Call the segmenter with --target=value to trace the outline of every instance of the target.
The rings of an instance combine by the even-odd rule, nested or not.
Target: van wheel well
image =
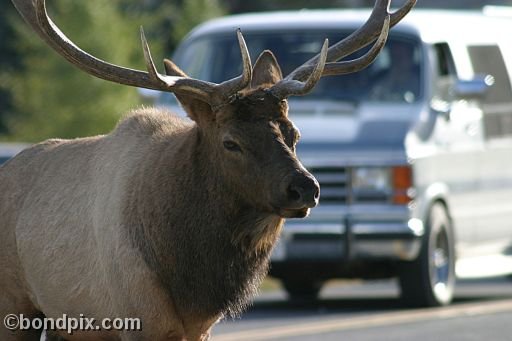
[[[428,217],[426,220],[426,227],[422,242],[420,253],[416,260],[402,263],[399,270],[399,277],[401,289],[401,296],[404,303],[409,306],[421,306],[425,307],[446,305],[452,302],[455,283],[455,262],[454,235],[451,220],[448,214],[447,207],[440,201],[436,201],[431,206]]]

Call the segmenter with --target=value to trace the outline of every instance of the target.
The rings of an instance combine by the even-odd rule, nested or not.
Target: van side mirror
[[[483,97],[487,92],[490,87],[494,85],[496,79],[491,75],[476,75],[471,79],[459,79],[455,82],[453,90],[456,97],[462,99],[479,99]]]

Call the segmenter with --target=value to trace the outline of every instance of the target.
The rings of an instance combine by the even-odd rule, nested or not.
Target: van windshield
[[[363,71],[346,75],[324,77],[308,96],[293,98],[298,100],[302,98],[353,102],[368,101],[413,103],[422,96],[421,63],[422,58],[420,45],[415,39],[390,35],[387,44],[375,62]],[[174,61],[191,77],[218,83],[241,74],[241,62],[240,53],[235,33],[228,35],[204,36],[184,44],[177,51]],[[291,31],[278,34],[274,32],[262,33],[243,33],[254,63],[260,52],[267,49],[274,53],[285,76],[320,51],[323,40],[327,37],[330,42],[338,41],[349,33],[339,32]],[[366,48],[346,58],[351,59],[359,57],[369,49]]]

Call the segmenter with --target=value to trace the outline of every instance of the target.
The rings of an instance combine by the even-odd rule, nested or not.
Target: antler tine
[[[233,79],[225,81],[216,87],[216,92],[219,96],[221,101],[223,101],[232,95],[248,86],[250,84],[252,77],[252,67],[250,55],[244,38],[239,27],[236,32],[241,53],[242,61],[242,74],[239,76]]]
[[[186,93],[195,97],[208,103],[212,101],[212,95],[217,84],[204,81],[201,81],[185,77],[163,75],[158,73],[154,64],[148,44],[142,26],[140,29],[141,39],[143,50],[149,77],[155,84],[159,84],[161,90],[164,90],[174,92]]]
[[[147,70],[150,78],[155,82],[160,82],[162,87],[171,86],[175,84],[175,81],[179,79],[179,77],[173,77],[177,79],[168,82],[164,80],[163,76],[158,73],[154,64],[151,54],[144,32],[142,25],[140,29],[141,40],[143,49],[144,57],[146,64]],[[171,78],[168,75],[167,78]]]
[[[321,78],[324,71],[327,55],[328,47],[329,43],[327,38],[325,40],[319,55],[319,60],[313,70],[309,73],[310,75],[306,82],[302,82],[297,80],[290,79],[292,80],[283,79],[271,88],[270,87],[270,91],[276,98],[283,99],[292,95],[298,95],[298,96],[307,94],[316,84]]]
[[[407,15],[414,6],[416,4],[417,0],[410,0],[402,6],[402,7],[395,11],[395,12],[391,13],[390,28],[397,24],[400,21]]]
[[[324,68],[322,76],[337,75],[346,74],[360,71],[372,63],[376,58],[386,43],[390,27],[390,17],[388,16],[384,21],[381,32],[377,40],[370,50],[364,55],[358,58],[349,61],[335,62],[327,63]],[[309,70],[313,69],[313,66],[307,66],[304,70],[305,73],[312,72]]]
[[[417,0],[408,0],[405,5],[393,13],[389,14],[389,7],[391,0],[376,0],[374,7],[370,16],[364,25],[347,37],[330,47],[328,53],[327,62],[335,62],[344,57],[366,46],[372,42],[380,35],[383,24],[386,18],[390,17],[390,23],[389,27],[394,27],[414,6]],[[312,65],[315,65],[320,56],[317,55],[290,73],[285,79],[291,79],[302,80],[308,77]],[[327,64],[323,75],[331,74],[330,71],[334,67]]]

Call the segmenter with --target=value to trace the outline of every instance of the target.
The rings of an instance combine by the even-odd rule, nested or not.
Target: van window
[[[368,101],[412,103],[419,100],[422,95],[422,76],[421,72],[422,58],[420,43],[412,38],[390,35],[387,44],[375,62],[361,72],[340,76],[324,77],[306,99],[323,99],[353,102]],[[241,71],[240,53],[235,34],[219,35],[204,36],[184,44],[177,51],[174,60],[183,70],[193,77],[218,83],[238,75]],[[260,52],[268,48],[274,53],[285,75],[318,53],[325,38],[332,42],[337,41],[348,35],[350,32],[309,31],[265,32],[245,32],[244,36],[254,63]],[[345,58],[350,59],[359,57],[369,49],[368,47]],[[302,96],[295,99],[301,100]]]
[[[450,49],[447,43],[439,43],[434,45],[435,52],[437,59],[437,72],[440,77],[455,77],[456,73],[455,65],[453,59]]]
[[[475,74],[488,74],[494,77],[494,85],[489,89],[482,102],[484,117],[485,135],[487,139],[492,139],[506,137],[512,137],[512,90],[508,72],[501,52],[497,45],[479,45],[477,46],[469,46],[468,50],[471,60],[473,68]]]
[[[433,50],[437,66],[436,69],[436,74],[434,78],[436,81],[436,85],[434,88],[434,96],[439,100],[450,102],[453,98],[451,89],[457,78],[457,73],[451,51],[447,43],[438,43],[433,46]]]

